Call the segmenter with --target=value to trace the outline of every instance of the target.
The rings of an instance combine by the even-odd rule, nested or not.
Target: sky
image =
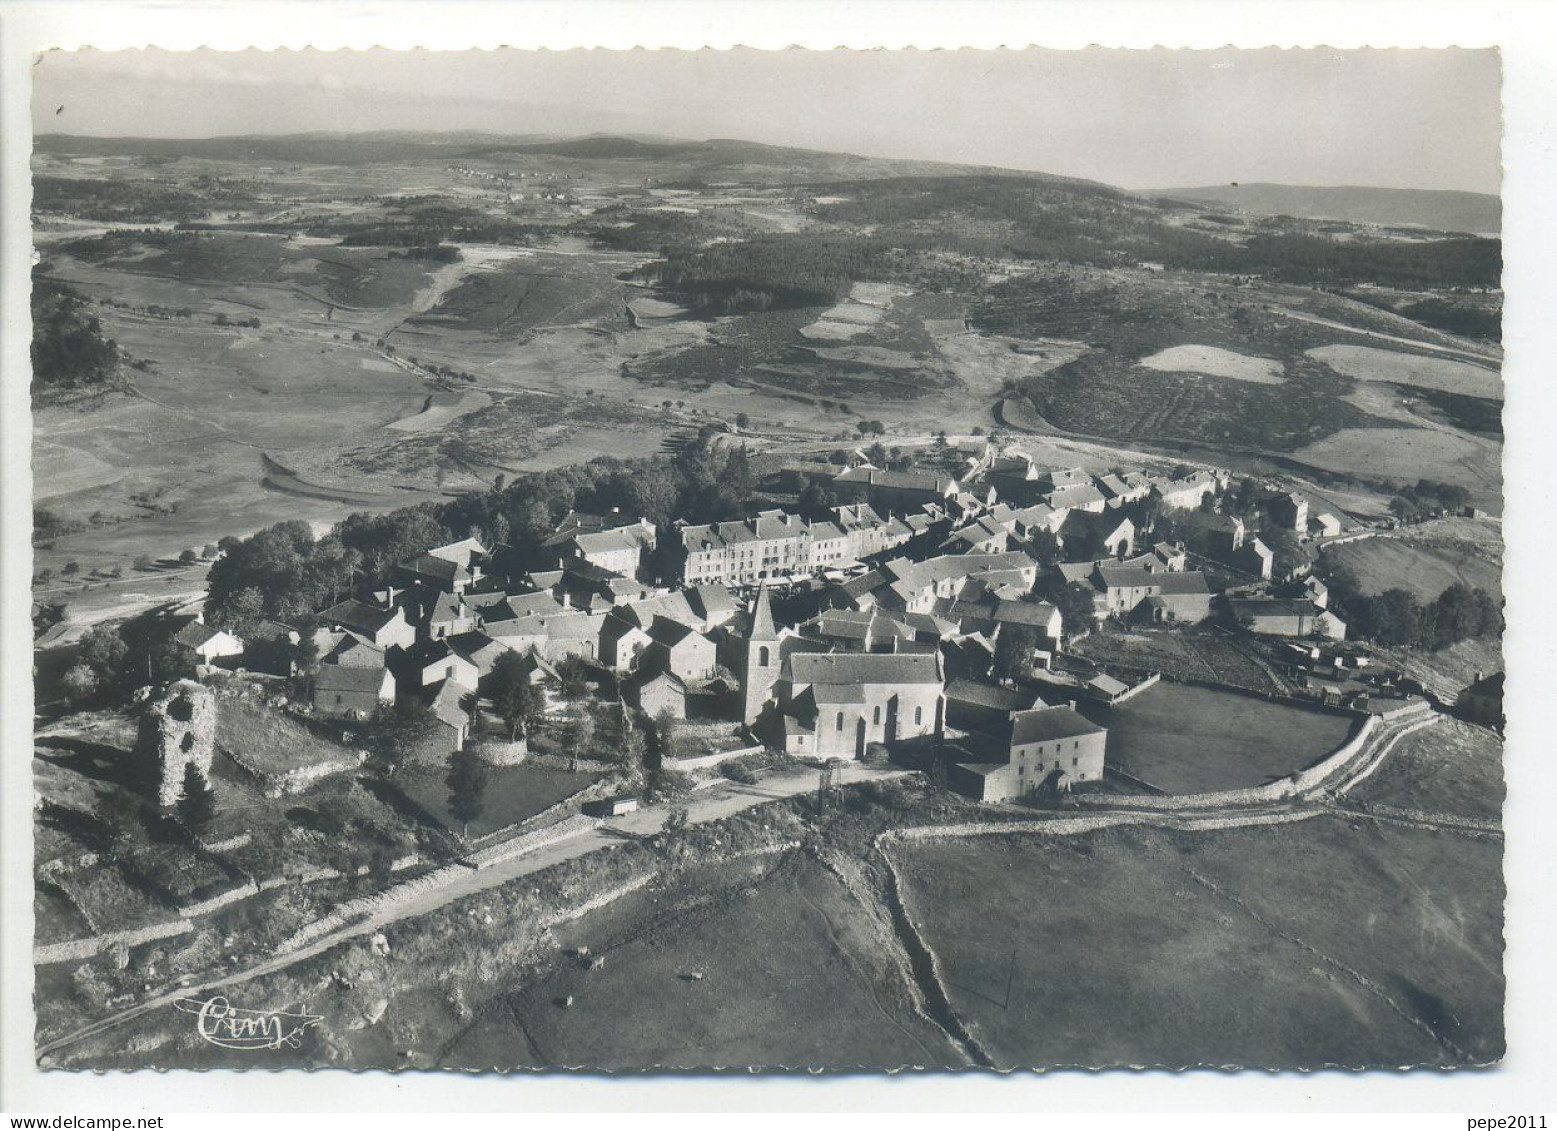
[[[406,129],[559,135],[616,132],[694,139],[729,138],[867,155],[989,165],[1090,178],[1127,188],[1188,187],[1236,181],[1500,191],[1500,59],[1494,50],[1154,50],[762,51],[738,48],[728,51],[503,51],[51,52],[34,67],[33,118],[36,131],[108,136],[205,137],[243,134]]]

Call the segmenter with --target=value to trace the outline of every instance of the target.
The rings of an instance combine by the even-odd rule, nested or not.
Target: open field
[[[585,945],[604,965],[593,971],[571,962],[484,1005],[479,1020],[446,1047],[441,1066],[466,1068],[585,1065],[598,1069],[781,1066],[791,1068],[940,1066],[960,1063],[943,1035],[910,1012],[900,975],[879,935],[882,927],[834,876],[811,860],[788,860],[766,878],[685,910],[677,910],[675,893],[633,896],[576,924],[558,940],[565,946]]]
[[[1077,704],[1081,711],[1108,728],[1107,758],[1111,766],[1173,795],[1261,785],[1312,764],[1344,743],[1355,724],[1351,718],[1264,700],[1259,697],[1165,681],[1114,707],[1083,700]]]
[[[1479,504],[1495,511],[1501,511],[1502,471],[1502,443],[1448,429],[1410,428],[1347,428],[1293,451],[1292,458],[1320,469],[1345,474],[1356,474],[1409,483],[1425,478],[1467,487]]]
[[[419,807],[430,815],[445,829],[473,841],[526,820],[601,780],[600,774],[580,773],[538,765],[522,764],[514,766],[483,766],[480,814],[466,825],[451,812],[453,797],[446,766],[430,769],[410,768],[395,784]]]
[[[1268,358],[1254,357],[1211,346],[1185,345],[1168,348],[1140,360],[1138,364],[1148,369],[1199,374],[1222,377],[1262,384],[1280,384],[1283,380],[1283,368],[1279,362]]]
[[[1505,794],[1503,767],[1504,742],[1490,730],[1451,718],[1408,735],[1396,744],[1380,767],[1347,795],[1352,800],[1411,809],[1416,811],[1490,821],[1500,821]]]
[[[984,837],[891,849],[907,882],[904,903],[939,961],[953,1007],[999,1065],[1346,1067],[1486,1063],[1503,1055],[1502,884],[1500,841],[1318,817],[1293,824],[1195,834],[1128,828],[1061,838]]]
[[[1234,638],[1211,633],[1191,635],[1183,632],[1130,632],[1109,631],[1092,634],[1071,646],[1082,655],[1105,664],[1120,664],[1160,672],[1172,678],[1212,680],[1260,692],[1275,692],[1281,690],[1266,672]]]
[[[1425,603],[1433,600],[1448,586],[1458,582],[1499,596],[1501,592],[1502,556],[1500,545],[1459,540],[1447,533],[1424,533],[1419,537],[1414,527],[1398,533],[1335,546],[1325,554],[1354,575],[1363,594],[1375,595],[1393,587],[1407,588]]]
[[[1363,381],[1384,382],[1500,400],[1503,394],[1502,382],[1498,373],[1485,367],[1447,358],[1431,357],[1372,347],[1344,344],[1337,344],[1307,350],[1308,355],[1320,360],[1342,374]]]

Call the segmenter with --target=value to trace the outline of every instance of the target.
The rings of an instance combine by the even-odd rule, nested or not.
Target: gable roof
[[[401,615],[399,608],[387,609],[376,607],[354,599],[348,599],[319,613],[320,621],[340,625],[366,635],[374,635]]]
[[[316,691],[337,692],[367,692],[378,694],[384,686],[386,679],[392,679],[386,668],[378,667],[355,667],[332,664],[321,664],[312,679]]]
[[[1040,702],[1036,695],[966,679],[955,679],[946,686],[945,695],[949,702],[967,703],[1002,711],[1014,711],[1031,710]]]
[[[855,653],[802,653],[791,654],[786,661],[792,683],[835,686],[859,686],[867,684],[913,684],[942,683],[942,674],[938,654],[916,653],[897,654]]]
[[[197,620],[191,620],[178,631],[174,638],[178,643],[197,650],[220,634],[221,630],[216,629]]]
[[[424,553],[398,565],[399,569],[412,575],[442,582],[450,582],[467,578],[470,574],[460,562],[434,556],[429,553]]]
[[[470,718],[463,705],[464,699],[471,693],[469,689],[449,678],[440,682],[429,706],[429,712],[440,721],[453,728],[460,728],[469,724]]]
[[[1069,706],[1054,706],[1014,712],[1011,721],[1011,743],[1021,744],[1107,733],[1104,728],[1092,722]]]

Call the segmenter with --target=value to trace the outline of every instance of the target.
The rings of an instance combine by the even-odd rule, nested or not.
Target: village
[[[1041,468],[1017,447],[971,437],[937,441],[895,471],[872,465],[880,447],[773,465],[764,476],[766,506],[743,518],[702,524],[570,511],[528,556],[543,566],[512,573],[513,555],[474,536],[425,548],[390,568],[389,581],[343,596],[300,625],[252,619],[242,628],[194,613],[164,612],[179,678],[137,691],[123,787],[83,801],[63,760],[40,780],[40,800],[63,841],[39,853],[48,923],[35,956],[44,967],[191,930],[204,916],[287,883],[345,882],[392,893],[434,876],[522,865],[541,849],[588,850],[597,831],[664,836],[694,820],[802,793],[915,774],[968,802],[1030,810],[1257,804],[1315,790],[1445,709],[1487,726],[1501,725],[1500,675],[1445,703],[1347,632],[1313,566],[1325,549],[1379,530],[1290,485],[1187,464],[1162,472]],[[156,891],[127,900],[98,857],[73,854],[92,825],[131,831],[158,863]],[[90,776],[102,777],[104,746],[58,740]],[[283,950],[320,932],[305,905]],[[134,872],[134,849],[113,867]]]

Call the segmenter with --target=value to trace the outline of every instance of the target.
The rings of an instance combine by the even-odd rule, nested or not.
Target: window
[[[915,706],[914,719],[915,725],[921,725],[922,723],[923,710],[922,706]]]
[[[873,708],[873,717],[872,719],[873,725],[879,725],[881,721],[881,709],[879,705]]]
[[[1073,768],[1079,765],[1079,759],[1073,757],[1072,762]]]
[[[766,645],[759,647],[758,656],[758,664],[763,667],[768,666],[770,662],[769,657],[769,649]]]
[[[844,726],[844,716],[842,712],[839,712],[836,717],[835,730],[841,732]]]
[[[446,666],[445,674],[446,678],[453,678],[455,669],[454,665],[452,663]]]

